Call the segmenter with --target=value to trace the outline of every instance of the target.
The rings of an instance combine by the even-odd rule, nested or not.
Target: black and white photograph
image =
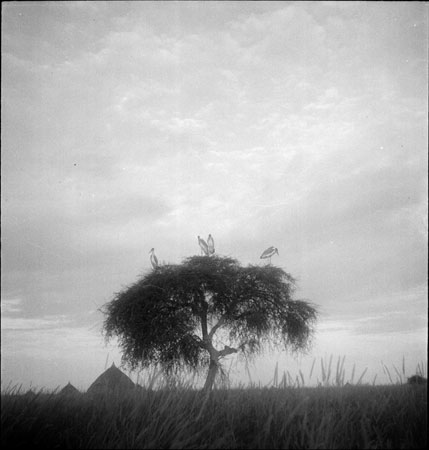
[[[1,3],[1,444],[8,448],[342,449],[427,448],[428,267],[428,2],[420,1],[87,1],[5,1]]]

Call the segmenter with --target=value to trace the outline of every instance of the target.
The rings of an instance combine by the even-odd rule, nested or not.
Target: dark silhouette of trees
[[[234,258],[214,256],[195,256],[185,259],[182,264],[169,264],[160,266],[145,275],[134,284],[120,292],[104,308],[105,317],[104,328],[106,338],[118,337],[124,363],[133,368],[155,365],[170,373],[186,367],[199,371],[208,369],[204,391],[209,392],[213,385],[222,359],[231,354],[241,352],[246,358],[258,354],[268,347],[301,351],[307,349],[317,316],[316,308],[308,302],[291,298],[295,288],[294,278],[280,268],[271,265],[242,267]],[[219,348],[221,337],[223,342]]]
[[[425,384],[427,383],[427,379],[419,375],[413,375],[407,379],[407,383],[409,384],[416,385],[421,384]]]

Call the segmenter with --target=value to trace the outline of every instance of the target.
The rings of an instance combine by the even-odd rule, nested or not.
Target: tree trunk
[[[218,369],[218,362],[210,358],[210,362],[208,374],[203,389],[204,392],[208,393],[212,390]]]
[[[210,359],[209,371],[206,379],[205,384],[201,392],[202,397],[202,404],[198,414],[195,420],[197,422],[200,420],[206,407],[206,405],[209,399],[210,395],[216,376],[218,369],[218,364],[216,360]]]

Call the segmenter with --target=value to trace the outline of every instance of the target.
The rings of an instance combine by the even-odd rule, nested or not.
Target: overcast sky
[[[20,2],[2,3],[1,223],[2,229],[2,387],[9,382],[52,388],[69,382],[84,390],[112,362],[121,363],[116,345],[105,345],[101,332],[103,317],[97,310],[117,292],[151,269],[148,252],[153,246],[160,261],[176,263],[199,252],[197,235],[214,237],[217,253],[237,258],[243,264],[261,264],[260,253],[270,245],[280,250],[272,261],[298,279],[297,296],[318,304],[320,315],[313,347],[307,356],[293,361],[290,355],[269,355],[254,366],[254,378],[268,381],[278,360],[280,369],[306,368],[314,358],[345,356],[348,364],[369,372],[366,381],[385,380],[381,363],[399,368],[404,357],[408,377],[414,373],[417,364],[427,361],[427,166],[427,73],[428,5],[424,2]]]

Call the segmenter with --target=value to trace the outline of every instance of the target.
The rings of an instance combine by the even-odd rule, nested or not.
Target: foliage
[[[239,351],[247,357],[261,352],[268,346],[287,348],[296,351],[305,349],[309,344],[317,314],[314,306],[305,301],[292,299],[295,288],[295,279],[280,268],[269,265],[264,267],[254,266],[243,267],[233,258],[214,256],[192,256],[179,265],[170,264],[159,266],[129,287],[116,294],[113,300],[105,305],[104,311],[105,315],[104,328],[107,339],[117,335],[123,355],[123,361],[132,367],[158,365],[168,372],[179,370],[186,366],[198,369],[207,368],[213,349],[212,343],[216,333],[221,329],[228,345],[219,353],[220,357]]]

